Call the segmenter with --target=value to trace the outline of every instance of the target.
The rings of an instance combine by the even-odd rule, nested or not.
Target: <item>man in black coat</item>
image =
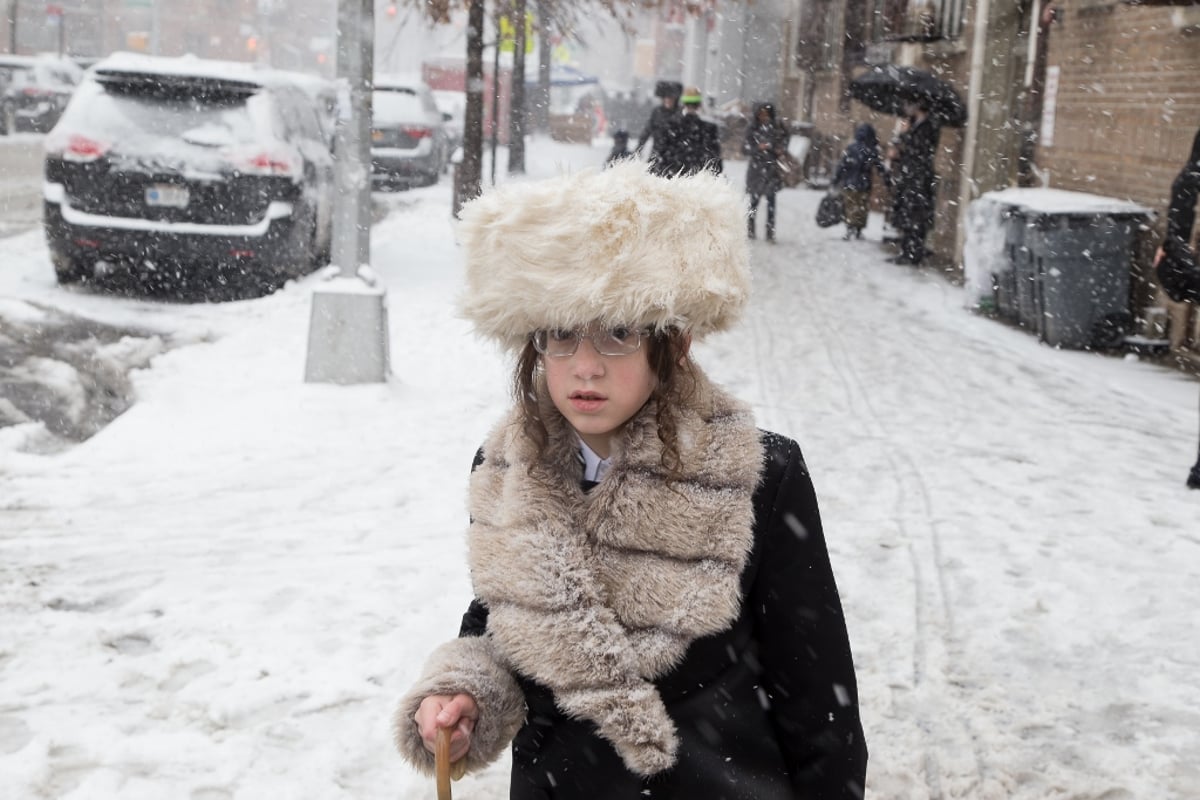
[[[930,116],[928,106],[918,103],[912,103],[907,106],[908,123],[898,142],[899,156],[893,167],[893,188],[892,225],[901,232],[901,253],[889,261],[904,264],[920,264],[926,253],[924,241],[934,222],[936,187],[936,176],[934,170],[934,157],[940,130]]]
[[[716,124],[705,120],[699,114],[702,102],[700,91],[694,87],[688,87],[681,97],[682,113],[671,121],[665,133],[666,144],[664,157],[658,172],[669,177],[681,174],[690,175],[706,169],[720,175],[723,170],[719,132]]]
[[[640,135],[634,153],[640,154],[647,141],[653,139],[650,160],[653,164],[652,171],[661,174],[666,174],[667,152],[667,131],[672,123],[678,116],[678,99],[682,90],[680,83],[661,81],[656,86],[655,95],[661,98],[661,104],[653,110]]]
[[[1197,202],[1200,197],[1200,130],[1198,130],[1192,145],[1191,153],[1173,183],[1167,217],[1167,227],[1164,242],[1157,252],[1155,260],[1159,280],[1168,296],[1174,301],[1200,303],[1200,268],[1190,242],[1195,223]],[[1188,476],[1187,487],[1200,490],[1200,450]]]

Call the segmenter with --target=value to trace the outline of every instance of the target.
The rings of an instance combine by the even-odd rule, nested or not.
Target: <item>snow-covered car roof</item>
[[[106,78],[130,77],[177,79],[181,82],[208,81],[232,87],[241,86],[247,89],[284,84],[305,88],[311,76],[264,67],[253,63],[201,58],[191,55],[166,57],[127,52],[117,52],[91,66],[90,72],[102,81]]]

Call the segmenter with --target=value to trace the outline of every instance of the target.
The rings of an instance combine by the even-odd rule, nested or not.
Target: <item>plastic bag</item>
[[[793,188],[800,185],[804,180],[802,164],[789,152],[785,152],[777,157],[777,164],[782,180],[783,185],[788,188]]]
[[[822,198],[817,209],[816,220],[818,227],[827,228],[842,222],[844,214],[844,203],[841,193],[835,190],[831,190]]]

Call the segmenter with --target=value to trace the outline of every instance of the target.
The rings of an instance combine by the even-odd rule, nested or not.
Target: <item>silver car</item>
[[[440,174],[446,170],[451,148],[444,115],[439,111],[429,87],[418,80],[378,77],[372,95],[373,113],[371,139],[372,181],[376,188],[395,188],[436,184]]]

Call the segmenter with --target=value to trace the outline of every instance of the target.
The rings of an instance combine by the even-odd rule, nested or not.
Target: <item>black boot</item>
[[[1200,461],[1198,461],[1191,469],[1186,482],[1187,487],[1191,489],[1200,489]]]

